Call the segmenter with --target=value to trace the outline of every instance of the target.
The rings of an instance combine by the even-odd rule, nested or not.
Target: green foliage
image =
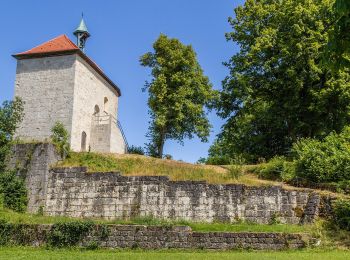
[[[154,52],[149,52],[143,55],[140,59],[141,65],[152,69],[151,73],[153,78],[151,82],[146,82],[144,90],[148,90],[149,95],[148,102],[151,118],[148,135],[150,142],[147,147],[149,155],[162,158],[163,154],[163,149],[165,141],[169,139],[176,140],[181,143],[185,138],[193,138],[195,134],[203,141],[207,141],[210,129],[210,125],[206,115],[205,107],[209,107],[215,95],[211,85],[207,77],[203,75],[203,72],[197,60],[196,55],[192,47],[184,45],[177,39],[170,39],[162,33],[153,45]]]
[[[334,203],[334,216],[335,216],[334,220],[335,224],[341,228],[342,229],[346,229],[344,230],[350,231],[350,201],[348,200],[339,200]]]
[[[238,180],[241,175],[242,177],[243,172],[242,167],[241,165],[231,165],[227,168],[229,169],[228,178],[234,179]]]
[[[269,162],[259,165],[254,171],[258,174],[259,178],[270,180],[279,181],[283,181],[288,182],[293,180],[295,176],[295,163],[293,162],[287,161],[285,157],[281,156],[276,156],[269,161]]]
[[[54,126],[53,126],[51,130],[52,134],[51,137],[52,141],[56,146],[58,150],[62,157],[69,157],[70,153],[69,136],[68,132],[64,126],[63,123],[59,122],[56,122]]]
[[[48,245],[54,247],[69,247],[76,246],[79,241],[81,241],[82,237],[88,233],[93,227],[94,223],[90,221],[76,221],[74,222],[66,222],[58,223],[54,224],[51,230],[48,235]]]
[[[350,33],[349,29],[350,25],[350,0],[336,0],[334,4],[334,10],[335,16],[331,27],[327,28],[330,31],[329,36],[329,41],[325,53],[326,65],[336,70],[347,68],[349,68],[350,64]]]
[[[221,139],[217,140],[216,139],[209,149],[208,156],[208,157],[205,161],[206,164],[213,165],[226,165],[230,164],[231,159],[227,152],[226,145],[230,145],[228,143]]]
[[[230,71],[229,75],[223,82],[223,86],[217,106],[219,115],[226,120],[217,141],[222,144],[222,152],[230,157],[239,154],[244,156],[249,161],[256,162],[260,158],[270,159],[276,155],[287,155],[294,142],[301,138],[307,137],[320,139],[333,131],[340,132],[343,127],[350,123],[350,78],[348,72],[340,71],[331,74],[328,69],[321,64],[322,54],[322,48],[328,43],[328,33],[324,30],[334,20],[333,1],[329,0],[289,0],[279,1],[263,0],[259,1],[247,0],[244,5],[235,9],[235,17],[228,20],[234,31],[226,34],[227,40],[233,41],[240,46],[240,51],[231,58],[226,64]]]
[[[0,108],[0,195],[1,203],[2,207],[8,208],[20,212],[24,211],[26,207],[27,201],[27,193],[24,181],[13,172],[6,170],[6,160],[9,155],[13,139],[13,136],[19,124],[23,118],[23,108],[24,104],[20,98],[16,97],[14,101],[5,101]]]
[[[273,213],[269,221],[269,224],[272,225],[280,224],[281,222],[279,218],[279,215],[277,213]]]
[[[0,194],[3,200],[3,207],[19,212],[24,212],[26,208],[27,202],[27,192],[24,180],[16,175],[15,172],[7,171],[0,174]]]
[[[144,155],[145,153],[144,154],[144,149],[140,146],[135,146],[133,145],[128,148],[128,153],[131,154],[135,154]]]
[[[284,171],[285,158],[283,157],[277,156],[273,158],[267,163],[262,166],[261,167],[258,173],[259,177],[264,179],[275,180],[281,180],[281,176],[283,171]]]
[[[6,167],[6,157],[8,156],[13,138],[13,136],[17,128],[19,123],[23,120],[23,110],[24,102],[20,98],[16,97],[14,101],[5,101],[0,108],[0,174]]]
[[[300,177],[310,181],[319,183],[336,182],[350,180],[350,127],[346,127],[340,134],[332,133],[320,141],[312,139],[303,139],[299,141],[292,147],[296,165],[296,173],[297,177]]]

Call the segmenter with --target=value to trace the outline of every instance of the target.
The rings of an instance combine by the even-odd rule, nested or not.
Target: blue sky
[[[221,88],[221,82],[229,72],[221,63],[228,60],[238,49],[232,42],[226,42],[224,34],[231,30],[227,20],[229,16],[233,16],[233,9],[237,6],[243,4],[244,0],[174,0],[170,1],[160,0],[123,0],[116,1],[98,0],[73,1],[63,0],[58,1],[36,0],[0,0],[0,27],[1,31],[0,52],[0,102],[13,98],[16,63],[11,54],[24,51],[53,38],[61,34],[65,34],[75,41],[72,32],[78,24],[83,10],[84,18],[91,35],[87,43],[86,52],[122,90],[119,108],[119,117],[127,137],[129,144],[142,146],[148,141],[145,137],[149,120],[147,102],[147,94],[141,91],[145,81],[149,78],[150,71],[138,64],[139,57],[144,53],[152,50],[152,44],[161,33],[180,39],[183,43],[192,45],[196,52],[200,63],[204,71],[216,89]],[[174,158],[190,162],[195,162],[201,157],[207,156],[208,148],[219,132],[223,122],[213,112],[208,116],[213,127],[208,143],[201,143],[198,139],[186,140],[183,146],[174,141],[167,141],[165,145],[165,153],[171,154]]]

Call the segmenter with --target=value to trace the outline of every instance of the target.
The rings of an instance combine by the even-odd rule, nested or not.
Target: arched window
[[[98,105],[95,105],[94,110],[94,115],[97,116],[99,115],[100,111],[100,109]]]
[[[85,131],[83,131],[81,137],[81,150],[82,152],[86,151],[86,141],[87,135]]]
[[[106,97],[104,97],[104,111],[106,112],[107,111],[108,103],[108,98]]]

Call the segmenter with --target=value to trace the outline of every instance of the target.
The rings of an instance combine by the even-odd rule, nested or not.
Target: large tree
[[[334,12],[335,12],[333,25],[331,28],[332,30],[329,35],[329,42],[326,49],[326,54],[325,56],[327,60],[326,65],[331,67],[337,70],[340,68],[350,67],[350,0],[336,0],[334,4]]]
[[[14,101],[5,101],[0,108],[0,173],[2,173],[5,169],[6,164],[5,160],[8,155],[10,149],[14,134],[17,128],[23,117],[23,102],[20,98],[16,97]]]
[[[228,18],[233,31],[226,34],[227,41],[232,41],[239,45],[240,49],[226,64],[231,72],[223,82],[223,87],[220,100],[217,105],[219,115],[226,120],[218,139],[220,146],[228,156],[244,155],[247,159],[254,161],[260,158],[269,158],[278,154],[287,154],[293,142],[302,137],[320,138],[334,130],[338,132],[350,122],[350,93],[349,74],[341,70],[331,74],[322,64],[322,51],[328,40],[328,33],[333,32],[330,28],[334,19],[333,0],[247,0],[244,5],[235,9],[235,18]]]
[[[210,129],[210,125],[206,115],[205,107],[209,106],[215,94],[208,79],[204,74],[196,58],[196,54],[191,46],[182,44],[178,39],[170,39],[162,33],[153,45],[154,51],[144,54],[140,59],[140,65],[151,68],[152,81],[146,82],[144,90],[148,90],[149,95],[148,102],[151,118],[148,136],[150,140],[148,147],[149,153],[158,157],[162,157],[164,144],[166,140],[171,139],[182,142],[184,138],[193,138],[195,134],[203,141],[207,141]]]

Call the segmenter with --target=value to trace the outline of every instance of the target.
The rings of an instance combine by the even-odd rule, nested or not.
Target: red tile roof
[[[62,55],[77,54],[81,57],[97,72],[110,84],[115,88],[119,96],[121,96],[121,92],[117,85],[113,83],[99,67],[99,66],[80,50],[66,35],[61,35],[53,39],[35,47],[27,51],[19,53],[12,56],[18,59],[27,59],[40,57],[57,56]]]
[[[24,52],[16,54],[16,56],[30,55],[33,54],[41,54],[45,53],[45,54],[54,52],[71,51],[78,50],[79,48],[65,35],[61,35],[57,37],[44,43]]]

